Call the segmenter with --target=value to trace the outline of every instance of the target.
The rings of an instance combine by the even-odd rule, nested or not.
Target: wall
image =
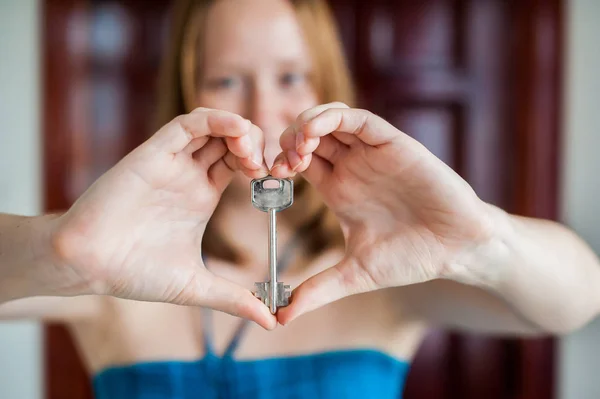
[[[34,215],[40,212],[41,206],[39,128],[39,81],[38,74],[39,66],[38,37],[39,5],[37,0],[0,0],[0,212]],[[41,370],[41,329],[38,323],[29,322],[0,323],[0,399],[38,399],[42,397]]]
[[[600,179],[597,174],[600,169],[600,23],[600,2],[596,0],[570,0],[567,25],[566,84],[563,166],[563,220],[581,234],[597,253],[600,253]],[[600,367],[600,319],[583,330],[561,340],[559,355],[562,361],[559,366],[560,374],[559,399],[600,399],[600,381],[598,374]]]

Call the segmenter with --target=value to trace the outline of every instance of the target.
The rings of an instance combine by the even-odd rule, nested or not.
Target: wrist
[[[48,277],[56,278],[49,269],[57,266],[58,258],[53,250],[52,241],[52,233],[58,215],[48,215],[32,217],[27,217],[7,215],[1,222],[2,239],[0,241],[0,302],[24,297],[48,294],[53,291]]]
[[[516,235],[516,228],[509,214],[501,209],[489,204],[484,204],[483,222],[487,227],[486,238],[480,242],[470,244],[456,254],[445,266],[442,278],[456,281],[460,283],[495,291],[499,291],[507,276],[508,268],[515,253],[513,240]]]

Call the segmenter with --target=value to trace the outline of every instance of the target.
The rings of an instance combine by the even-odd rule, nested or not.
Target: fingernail
[[[245,134],[249,131],[250,125],[249,121],[245,119],[240,117],[233,118],[230,116],[225,117],[224,128],[228,134],[233,135],[239,135],[240,132]]]
[[[238,131],[240,131],[239,129],[241,128],[241,132],[246,133],[248,133],[250,130],[252,124],[250,120],[243,118],[243,121],[241,125],[242,126],[238,125]]]
[[[252,151],[252,141],[250,137],[251,136],[245,135],[241,137],[240,142],[244,150]]]
[[[283,159],[281,158],[277,158],[279,159],[276,159],[272,167],[271,168],[272,170],[282,166],[283,164]]]
[[[298,132],[296,136],[296,149],[298,150],[304,143],[304,135],[302,132]]]
[[[263,162],[262,156],[263,155],[258,152],[257,152],[253,154],[252,158],[252,162],[256,164],[257,166],[261,167],[262,165],[262,160]]]
[[[297,171],[295,170],[302,164],[302,160],[298,153],[295,151],[287,151],[287,156],[289,164],[293,171]]]

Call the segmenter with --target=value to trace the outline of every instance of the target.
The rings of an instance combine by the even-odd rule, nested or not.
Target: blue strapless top
[[[134,364],[129,366],[111,367],[100,372],[92,379],[96,399],[208,399],[225,398],[264,399],[321,398],[326,399],[357,398],[400,399],[410,364],[378,351],[358,349],[328,352],[298,356],[252,360],[238,360],[230,356],[219,357],[210,352],[198,361],[160,361]]]

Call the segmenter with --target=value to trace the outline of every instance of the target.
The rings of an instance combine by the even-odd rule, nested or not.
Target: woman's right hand
[[[217,205],[224,190],[238,170],[253,178],[267,176],[267,170],[263,161],[263,135],[260,129],[238,115],[210,109],[198,109],[189,114],[175,118],[106,173],[87,190],[65,214],[53,220],[49,229],[55,261],[36,272],[37,279],[48,282],[46,295],[104,294],[135,300],[168,302],[177,304],[208,307],[250,319],[269,329],[276,326],[275,317],[250,291],[212,274],[206,269],[201,256],[201,244],[206,225]]]

